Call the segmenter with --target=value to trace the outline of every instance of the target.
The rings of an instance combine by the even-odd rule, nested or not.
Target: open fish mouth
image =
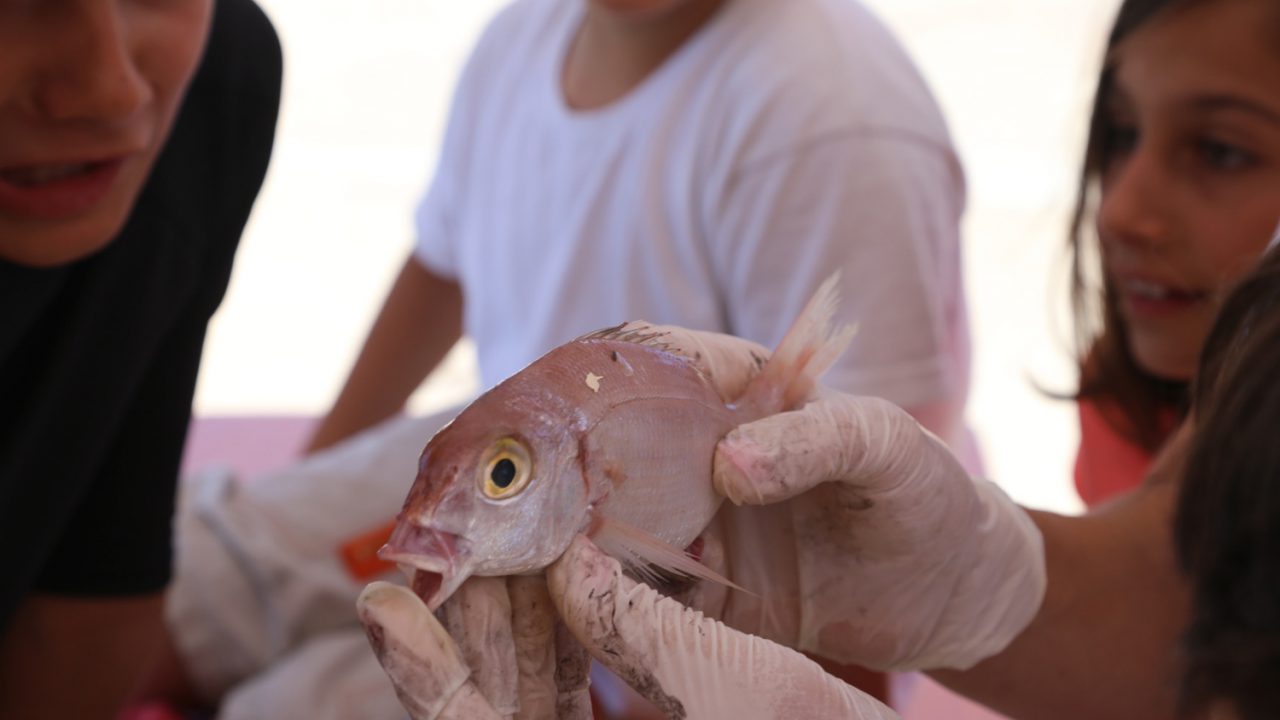
[[[410,568],[402,568],[409,580],[410,589],[434,611],[436,607],[432,606],[432,601],[436,600],[436,596],[444,585],[444,574],[435,572]]]
[[[405,523],[399,523],[388,542],[377,554],[385,561],[397,564],[408,580],[410,588],[433,612],[445,602],[470,574],[464,559],[466,554],[460,547],[460,538],[453,534]]]

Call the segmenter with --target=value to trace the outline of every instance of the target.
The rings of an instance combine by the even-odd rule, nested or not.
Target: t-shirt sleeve
[[[417,206],[415,213],[415,231],[416,237],[413,255],[420,264],[437,275],[448,278],[455,278],[457,274],[457,263],[451,241],[456,236],[452,230],[452,211],[455,206],[453,199],[453,181],[446,168],[444,155],[448,153],[442,153],[442,157],[428,189]]]
[[[880,396],[906,407],[962,398],[967,380],[967,332],[960,274],[959,223],[964,194],[961,170],[949,150],[920,139],[853,130],[832,135],[744,165],[728,183],[715,226],[712,254],[724,283],[731,332],[773,346],[779,341],[818,286],[835,271],[841,274],[836,322],[857,324],[858,330],[848,351],[824,377],[824,384],[847,392]]]
[[[415,211],[415,242],[413,255],[418,262],[437,275],[447,278],[457,278],[456,245],[458,241],[457,217],[462,196],[460,190],[470,155],[477,150],[473,148],[475,124],[480,121],[482,111],[479,107],[491,65],[503,54],[503,38],[509,30],[512,12],[510,8],[502,12],[486,27],[460,74],[451,100],[445,133],[433,176]]]
[[[459,230],[456,219],[461,215],[460,208],[468,199],[463,190],[470,158],[483,150],[475,147],[478,125],[486,119],[485,98],[503,68],[508,66],[513,44],[529,36],[527,3],[511,3],[497,12],[481,33],[458,77],[450,103],[445,133],[433,175],[414,213],[415,235],[412,256],[428,270],[441,277],[452,279],[457,278]]]

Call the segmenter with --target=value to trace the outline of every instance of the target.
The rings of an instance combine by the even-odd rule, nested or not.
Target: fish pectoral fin
[[[745,592],[751,593],[703,564],[683,550],[675,547],[637,528],[615,520],[600,517],[590,538],[601,550],[618,560],[629,570],[651,584],[662,579],[655,570],[686,577],[714,582]]]

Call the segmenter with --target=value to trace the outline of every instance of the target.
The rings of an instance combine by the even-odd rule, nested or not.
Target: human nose
[[[1112,167],[1103,178],[1101,204],[1099,210],[1099,227],[1103,241],[1148,246],[1159,244],[1167,238],[1172,224],[1170,216],[1171,204],[1174,200],[1165,180],[1166,174],[1157,155],[1140,147]]]
[[[117,3],[89,1],[72,3],[58,21],[63,29],[46,49],[44,71],[37,74],[31,96],[34,111],[40,115],[55,120],[97,119],[127,117],[145,105],[151,98],[151,88],[135,62],[126,22]]]

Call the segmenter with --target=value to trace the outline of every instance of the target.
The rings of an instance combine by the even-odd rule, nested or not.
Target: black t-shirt
[[[237,244],[267,168],[279,104],[282,63],[280,44],[268,20],[250,0],[217,0],[207,49],[169,138],[123,231],[107,248],[86,259],[54,269],[32,269],[0,261],[0,589],[0,629],[7,625],[22,597],[31,592],[81,596],[141,595],[162,589],[171,575],[171,529],[176,480],[207,323],[225,293]]]

